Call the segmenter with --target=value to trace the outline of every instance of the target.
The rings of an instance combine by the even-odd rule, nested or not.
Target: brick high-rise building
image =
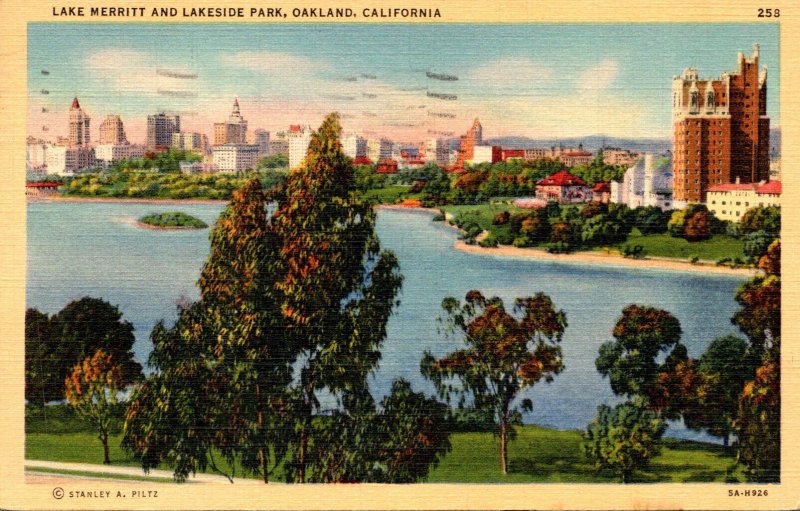
[[[123,124],[119,115],[108,115],[101,124],[99,128],[99,145],[108,144],[117,145],[126,144],[127,142]]]
[[[766,108],[767,92],[767,71],[758,67],[759,47],[756,43],[752,56],[746,58],[740,51],[737,71],[723,73],[719,79],[700,79],[696,68],[686,68],[681,76],[673,78],[674,168],[674,200],[680,202],[705,202],[707,191],[710,186],[737,182],[755,183],[769,179],[769,121]]]
[[[74,97],[69,114],[69,146],[88,146],[90,143],[90,118],[80,106],[78,99]]]
[[[458,154],[457,166],[462,167],[464,163],[474,158],[474,150],[475,146],[483,145],[482,132],[482,127],[479,120],[476,118],[467,134],[460,137],[460,148]]]
[[[168,115],[163,112],[155,115],[149,115],[147,119],[147,137],[146,146],[151,149],[158,147],[169,147],[172,143],[172,134],[180,132],[180,117],[177,115]]]

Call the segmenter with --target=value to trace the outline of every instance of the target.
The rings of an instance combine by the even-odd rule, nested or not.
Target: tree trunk
[[[265,435],[264,428],[264,414],[263,410],[264,406],[263,402],[261,398],[260,385],[256,385],[256,399],[258,410],[257,415],[257,419],[260,441],[265,440],[264,435]],[[265,451],[265,447],[260,447],[258,451],[258,455],[261,467],[264,484],[269,483],[268,468],[268,456]]]
[[[100,435],[100,439],[103,445],[104,453],[104,459],[103,464],[107,465],[111,464],[109,453],[108,437],[108,433],[105,431],[101,431]]]
[[[500,427],[501,454],[501,470],[503,475],[507,475],[507,422],[505,418],[506,417],[502,417]]]
[[[724,448],[728,448],[729,444],[729,435],[727,432],[723,437],[723,446]]]
[[[308,441],[306,431],[306,421],[304,420],[301,427],[298,450],[298,458],[296,478],[296,482],[303,483],[305,482],[305,461]]]

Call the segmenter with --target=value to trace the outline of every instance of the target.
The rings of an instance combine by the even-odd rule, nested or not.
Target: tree
[[[591,421],[583,435],[582,449],[587,456],[594,461],[597,470],[609,469],[619,477],[623,483],[630,483],[635,469],[645,469],[650,460],[660,452],[658,442],[666,429],[666,423],[655,414],[640,404],[626,402],[615,406],[613,409],[606,405],[598,406],[598,415]]]
[[[472,397],[473,405],[479,409],[490,410],[498,424],[501,447],[501,468],[503,475],[508,472],[507,447],[510,429],[521,412],[513,405],[520,392],[542,380],[550,382],[563,368],[559,343],[567,324],[564,312],[556,310],[550,298],[542,293],[516,300],[514,310],[519,317],[509,314],[498,296],[487,300],[478,290],[467,292],[464,304],[452,297],[443,299],[442,306],[446,314],[445,325],[449,335],[459,333],[467,347],[456,351],[437,360],[430,352],[426,352],[421,363],[422,374],[433,381],[442,397],[448,398],[451,390],[460,394],[463,400],[467,395]],[[532,403],[526,399],[521,402],[522,411],[531,411]],[[453,387],[451,383],[454,379],[460,381],[460,387]]]
[[[116,363],[111,355],[100,349],[93,355],[84,359],[81,363],[76,365],[65,381],[65,393],[68,403],[82,416],[90,420],[97,429],[104,453],[104,464],[110,464],[108,437],[110,426],[114,416],[114,409],[118,401],[117,394],[124,388],[123,367]]]
[[[744,236],[744,251],[745,255],[757,261],[766,254],[770,246],[775,240],[775,235],[762,230],[749,233]]]
[[[776,236],[780,236],[781,222],[781,213],[779,207],[765,206],[767,207],[759,206],[746,211],[740,222],[740,229],[742,233],[747,234],[759,231],[765,231]]]
[[[297,353],[296,400],[292,406],[295,434],[292,458],[286,465],[290,477],[297,482],[304,482],[308,472],[324,472],[327,459],[312,456],[309,447],[320,430],[311,427],[313,418],[321,409],[315,393],[325,390],[340,398],[344,411],[343,420],[373,413],[373,405],[368,398],[367,377],[376,368],[380,355],[380,347],[386,335],[386,324],[395,304],[402,280],[394,253],[381,250],[375,231],[375,213],[370,204],[359,199],[356,194],[351,161],[343,152],[339,138],[340,127],[338,114],[330,114],[312,137],[304,164],[292,170],[272,220],[275,234],[280,241],[281,277],[275,286],[281,293],[281,311],[287,339]]]
[[[710,213],[706,210],[700,209],[689,215],[687,214],[684,230],[684,237],[687,241],[692,242],[702,241],[711,238],[712,233],[709,219]]]
[[[766,254],[761,257],[758,264],[759,268],[767,274],[780,276],[781,272],[781,254],[780,241],[779,239],[772,242],[768,248]]]
[[[277,154],[261,158],[258,161],[257,167],[260,171],[260,169],[270,169],[287,168],[289,165],[288,156],[285,154]]]
[[[33,309],[26,313],[26,397],[30,402],[40,404],[63,398],[63,382],[76,363],[80,362],[100,349],[111,355],[122,369],[122,385],[129,385],[142,377],[142,367],[134,358],[132,349],[135,339],[131,323],[122,320],[122,313],[118,308],[101,299],[85,297],[68,304],[59,312],[48,319],[46,315]]]
[[[734,424],[739,443],[737,461],[746,466],[746,475],[749,480],[757,482],[780,482],[780,361],[767,356],[763,364],[757,369],[755,379],[747,383],[739,399],[739,412]]]
[[[156,371],[134,394],[127,415],[124,445],[138,457],[147,471],[165,461],[175,466],[175,476],[179,480],[208,466],[220,472],[213,455],[215,449],[233,466],[236,458],[247,471],[257,474],[266,482],[286,451],[289,441],[281,425],[285,389],[291,382],[292,347],[283,335],[280,295],[273,286],[279,272],[275,266],[279,245],[270,232],[266,217],[265,198],[258,180],[254,179],[234,193],[230,204],[220,216],[212,233],[210,254],[199,279],[200,301],[183,309],[175,326],[169,330],[159,323],[150,335],[155,347],[149,361]]]
[[[762,353],[769,348],[774,339],[779,338],[781,334],[781,284],[779,275],[768,275],[758,276],[742,284],[737,290],[736,299],[741,308],[732,316],[732,322],[739,327],[742,332],[746,334],[756,353]]]
[[[688,427],[695,429],[704,428],[712,435],[722,438],[725,446],[727,446],[737,412],[739,396],[742,392],[745,382],[753,378],[758,361],[744,339],[729,335],[713,340],[697,363],[698,382],[695,391],[696,400],[693,413],[685,414],[684,418]]]
[[[657,390],[659,375],[659,365],[656,358],[663,352],[672,351],[685,353],[685,349],[679,343],[682,331],[678,320],[669,311],[638,305],[630,305],[625,307],[613,330],[614,341],[607,342],[601,345],[596,363],[597,370],[604,376],[609,377],[611,387],[615,394],[630,396],[642,396],[649,406],[650,398]]]

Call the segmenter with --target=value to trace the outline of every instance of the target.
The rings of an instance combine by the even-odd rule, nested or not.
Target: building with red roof
[[[58,187],[63,184],[59,182],[26,182],[26,198],[44,198],[58,193]]]
[[[743,217],[747,210],[757,207],[780,207],[780,200],[782,189],[782,182],[773,181],[754,183],[737,183],[720,184],[712,186],[707,189],[707,200],[706,204],[709,210],[713,212],[716,217],[723,220],[738,221]]]
[[[379,162],[376,168],[376,174],[396,174],[398,171],[398,161],[389,159],[391,160],[384,160]]]
[[[353,160],[353,164],[356,165],[371,165],[374,163],[370,159],[364,156],[358,156]]]
[[[556,201],[563,204],[568,203],[580,203],[587,202],[592,200],[592,189],[581,179],[571,174],[564,169],[537,182],[536,187],[536,197],[542,199],[550,201]]]
[[[611,194],[611,189],[610,182],[598,181],[592,189],[593,195],[592,201],[607,204],[610,202]]]

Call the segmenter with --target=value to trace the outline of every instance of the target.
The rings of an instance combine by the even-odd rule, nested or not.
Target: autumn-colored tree
[[[757,482],[780,482],[781,453],[780,444],[780,361],[768,359],[757,369],[755,379],[747,383],[739,399],[739,413],[734,423],[739,445],[737,461],[745,466],[748,479]]]
[[[104,457],[103,464],[110,464],[109,449],[109,429],[114,416],[114,409],[118,401],[118,393],[124,389],[123,371],[122,366],[116,363],[111,355],[101,349],[75,366],[65,381],[65,395],[68,402],[79,414],[91,422],[97,429],[99,438],[103,446]]]
[[[692,242],[702,241],[710,238],[712,234],[709,218],[709,212],[701,209],[690,216],[687,216],[684,228],[684,237],[687,241]]]
[[[381,250],[375,231],[375,213],[370,204],[357,197],[351,161],[343,152],[339,136],[341,130],[338,114],[330,114],[312,137],[304,163],[293,170],[287,178],[284,196],[279,199],[272,223],[280,243],[279,254],[282,276],[276,286],[282,293],[281,308],[287,339],[298,353],[297,402],[294,408],[296,437],[291,460],[286,466],[294,482],[305,482],[309,465],[325,460],[309,458],[309,443],[313,441],[312,419],[321,409],[315,393],[324,390],[340,397],[346,409],[348,403],[366,403],[367,377],[376,368],[380,355],[380,347],[386,336],[386,324],[395,304],[402,280],[394,253]],[[368,406],[359,412],[355,406],[350,412],[369,414],[373,412]],[[311,467],[313,472],[322,473],[324,469]]]
[[[776,239],[768,248],[766,254],[761,257],[758,264],[759,268],[767,274],[780,276],[781,272],[781,249],[780,240]]]
[[[734,314],[732,321],[748,337],[753,347],[758,353],[768,349],[773,340],[781,336],[781,282],[778,275],[766,275],[756,277],[742,284],[737,291],[736,300],[741,308]]]
[[[464,397],[471,396],[475,408],[491,411],[498,423],[501,447],[501,470],[504,475],[508,470],[507,446],[511,428],[520,412],[513,404],[522,390],[533,386],[540,381],[551,381],[563,368],[559,343],[567,325],[565,312],[556,310],[550,298],[542,293],[516,300],[514,310],[516,317],[505,310],[502,300],[497,297],[487,299],[478,291],[467,292],[464,304],[452,297],[444,299],[442,305],[447,317],[443,318],[447,333],[461,335],[467,347],[437,359],[429,352],[425,353],[421,366],[423,374],[434,382],[441,396],[448,399],[452,390]],[[521,410],[530,411],[532,403],[526,399],[521,402]],[[460,382],[460,386],[452,386],[453,380]]]
[[[481,185],[488,177],[488,173],[479,171],[473,171],[462,175],[454,182],[454,187],[462,191],[465,195],[473,196],[477,194]]]
[[[612,390],[618,395],[639,396],[649,401],[651,395],[657,392],[655,388],[659,378],[659,364],[656,359],[662,353],[680,348],[679,340],[682,332],[679,321],[668,311],[639,305],[630,305],[625,307],[613,330],[613,335],[616,340],[604,343],[600,348],[596,364],[598,371],[604,376],[609,377]]]

